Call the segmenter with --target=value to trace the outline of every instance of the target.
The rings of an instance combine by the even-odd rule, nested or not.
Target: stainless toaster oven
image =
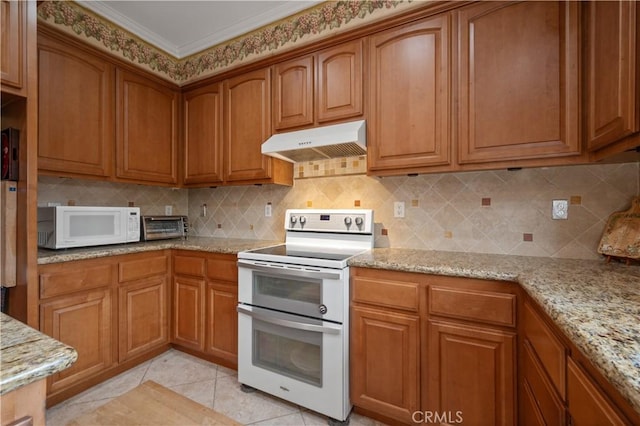
[[[188,230],[188,220],[187,216],[141,216],[141,241],[148,241],[177,238],[186,238]]]

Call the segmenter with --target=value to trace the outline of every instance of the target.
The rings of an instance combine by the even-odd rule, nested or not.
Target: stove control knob
[[[323,304],[319,306],[319,312],[324,315],[325,314],[327,313],[327,309],[326,305]]]
[[[356,217],[355,222],[358,227],[362,226],[363,222],[363,221],[362,217]]]
[[[351,217],[345,217],[344,220],[345,225],[348,227],[352,224],[352,220]]]
[[[306,218],[305,216],[301,216],[299,219],[300,224],[303,225],[306,223]]]
[[[292,225],[296,225],[295,224],[297,221],[297,217],[295,216],[291,216],[290,218],[290,222]]]

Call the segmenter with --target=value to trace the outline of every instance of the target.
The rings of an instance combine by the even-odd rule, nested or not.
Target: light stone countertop
[[[227,254],[236,254],[241,251],[275,245],[283,243],[278,241],[203,237],[190,237],[186,239],[174,239],[135,243],[90,247],[63,249],[59,250],[43,249],[38,249],[38,264],[46,264],[111,256],[166,249],[178,249]]]
[[[78,356],[76,350],[40,332],[5,314],[0,313],[0,396],[26,385],[49,376],[70,367],[76,360]]]
[[[627,266],[623,264],[597,261],[450,252],[404,249],[380,248],[351,259],[348,265],[353,266],[461,277],[511,281],[519,283],[532,298],[537,301],[565,334],[591,361],[594,365],[619,391],[636,411],[640,414],[640,266]]]

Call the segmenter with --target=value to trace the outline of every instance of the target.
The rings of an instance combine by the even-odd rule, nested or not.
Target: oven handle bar
[[[238,266],[258,271],[276,273],[283,275],[308,278],[323,279],[340,279],[341,277],[339,272],[326,272],[314,271],[306,269],[292,269],[282,266],[271,266],[267,264],[258,264],[248,261],[238,260]]]
[[[275,317],[269,314],[268,311],[261,310],[260,308],[238,305],[237,310],[238,313],[245,314],[262,321],[285,327],[314,332],[318,332],[330,334],[340,334],[342,327],[341,325],[319,325],[296,321],[289,320]]]

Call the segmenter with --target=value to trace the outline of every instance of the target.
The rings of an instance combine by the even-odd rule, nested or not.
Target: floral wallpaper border
[[[291,44],[309,40],[321,34],[327,35],[337,29],[341,29],[359,19],[361,23],[368,22],[372,17],[404,8],[415,0],[364,0],[328,1],[307,10],[234,39],[212,47],[180,60],[144,41],[115,24],[84,8],[75,1],[46,0],[38,6],[38,16],[40,21],[63,28],[66,32],[90,41],[94,44],[133,63],[146,68],[178,84],[182,84],[217,72],[255,58],[259,55],[266,55]]]

